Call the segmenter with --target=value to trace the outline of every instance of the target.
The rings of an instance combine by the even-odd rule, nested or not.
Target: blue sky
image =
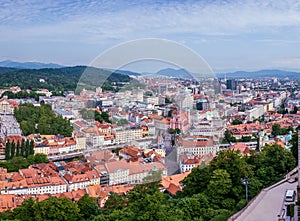
[[[204,58],[215,71],[254,70],[265,68],[277,68],[295,70],[300,70],[300,0],[270,0],[228,1],[224,0],[196,1],[102,1],[95,0],[75,1],[62,0],[58,1],[48,0],[31,1],[27,0],[18,1],[2,0],[0,11],[0,60],[5,60],[53,62],[66,65],[89,64],[95,57],[111,47],[126,41],[142,38],[162,38],[172,40],[191,48]]]

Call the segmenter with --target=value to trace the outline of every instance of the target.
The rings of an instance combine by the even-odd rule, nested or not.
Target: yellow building
[[[50,147],[48,146],[38,146],[34,147],[34,154],[43,154],[48,155],[50,151]]]

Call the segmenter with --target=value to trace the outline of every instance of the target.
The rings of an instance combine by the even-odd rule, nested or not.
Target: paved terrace
[[[295,169],[289,173],[286,178],[271,186],[262,190],[259,195],[252,199],[246,207],[228,219],[228,221],[278,221],[278,216],[280,213],[286,189],[292,189],[297,190],[297,182],[290,182],[295,180],[289,176],[293,175],[297,170]]]

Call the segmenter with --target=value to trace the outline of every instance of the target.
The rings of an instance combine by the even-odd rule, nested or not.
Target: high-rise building
[[[227,89],[236,90],[237,88],[237,84],[236,80],[232,79],[228,79],[226,82],[226,87]]]
[[[198,101],[197,99],[196,105],[196,109],[199,110],[206,110],[210,109],[210,104],[208,100],[204,99],[199,99]]]

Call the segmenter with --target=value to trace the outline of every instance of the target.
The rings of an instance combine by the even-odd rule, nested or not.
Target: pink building
[[[170,128],[175,129],[179,128],[181,132],[184,133],[190,128],[191,124],[190,116],[190,112],[188,111],[173,111],[171,120],[170,121]]]

